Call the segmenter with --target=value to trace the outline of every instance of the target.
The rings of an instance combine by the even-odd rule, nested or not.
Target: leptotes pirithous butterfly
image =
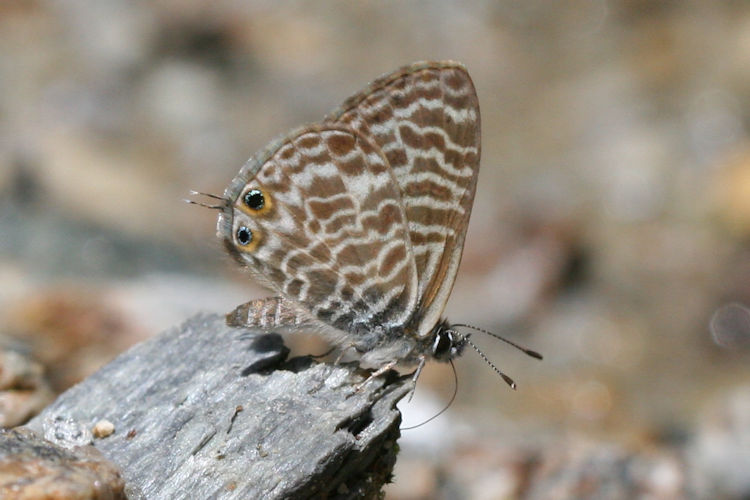
[[[216,231],[228,250],[261,283],[279,295],[239,305],[227,318],[228,325],[272,330],[314,329],[344,348],[354,347],[364,363],[378,368],[377,375],[399,363],[418,364],[417,375],[427,358],[447,361],[459,355],[469,341],[441,317],[457,273],[474,198],[480,157],[480,116],[477,96],[470,76],[461,64],[453,62],[420,62],[381,77],[320,122],[296,130],[272,143],[249,160],[224,192]]]

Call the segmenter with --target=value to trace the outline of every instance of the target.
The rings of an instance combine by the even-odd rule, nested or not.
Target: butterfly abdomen
[[[292,307],[283,297],[268,297],[262,299],[258,299],[242,304],[227,315],[226,319],[229,326],[255,328],[265,330],[293,328],[310,325],[310,318],[296,308]]]

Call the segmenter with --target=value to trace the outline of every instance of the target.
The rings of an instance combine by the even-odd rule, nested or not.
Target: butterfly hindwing
[[[407,323],[416,307],[417,293],[417,274],[408,232],[408,224],[400,192],[386,159],[378,147],[365,137],[348,127],[340,124],[325,124],[299,129],[283,139],[276,141],[246,164],[225,193],[229,206],[219,219],[219,233],[232,253],[245,263],[255,277],[275,291],[288,303],[295,304],[315,319],[344,332],[352,332],[367,325],[376,324],[398,327]]]

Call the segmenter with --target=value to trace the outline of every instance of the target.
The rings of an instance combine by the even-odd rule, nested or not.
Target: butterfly
[[[451,361],[469,344],[514,388],[514,382],[495,367],[463,333],[442,316],[457,274],[476,189],[481,149],[479,101],[466,67],[453,61],[415,63],[379,78],[319,122],[294,130],[269,144],[246,163],[221,197],[218,205],[203,205],[220,210],[216,231],[230,255],[243,265],[257,282],[273,290],[275,296],[243,303],[226,316],[229,326],[281,331],[313,330],[343,349],[355,349],[363,363],[376,368],[371,379],[399,364],[416,365],[415,381],[427,360]],[[518,347],[532,356],[542,358],[537,353]]]

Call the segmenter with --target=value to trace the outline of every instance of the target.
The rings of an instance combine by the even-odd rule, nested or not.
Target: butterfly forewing
[[[225,194],[230,204],[220,218],[219,231],[234,254],[244,262],[257,278],[282,296],[285,304],[295,304],[318,320],[341,331],[352,332],[376,324],[391,328],[403,327],[410,319],[417,302],[417,276],[401,194],[387,161],[378,147],[367,138],[343,125],[325,124],[301,129],[274,143],[247,163]],[[250,190],[259,190],[264,202],[261,208],[248,206],[244,199]],[[238,235],[242,229],[247,231],[240,242]]]
[[[418,278],[418,307],[411,319],[411,326],[419,336],[427,335],[437,322],[444,308],[456,276],[475,193],[480,153],[480,118],[478,101],[472,81],[462,64],[448,62],[427,62],[409,66],[377,80],[362,92],[351,97],[336,111],[327,117],[327,121],[346,124],[375,142],[386,157],[401,191]]]

